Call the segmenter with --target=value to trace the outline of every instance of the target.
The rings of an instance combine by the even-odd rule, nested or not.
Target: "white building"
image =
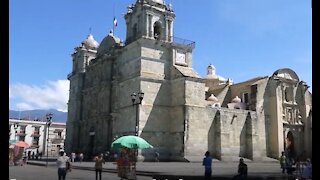
[[[64,149],[64,144],[66,132],[66,123],[62,123],[52,122],[48,128],[47,122],[39,121],[22,120],[14,119],[9,119],[9,140],[25,141],[31,146],[26,150],[28,151],[30,150],[36,152],[37,149],[41,152],[43,156],[47,156],[47,151],[49,156],[57,156],[61,148]],[[48,151],[46,150],[48,146]]]

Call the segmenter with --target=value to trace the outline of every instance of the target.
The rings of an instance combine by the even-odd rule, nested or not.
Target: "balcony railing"
[[[165,36],[161,35],[157,37],[146,37],[149,38],[154,38],[155,40],[171,42],[174,45],[178,46],[182,46],[188,50],[194,49],[195,47],[195,42],[190,40],[188,40],[173,36]],[[131,37],[129,37],[125,43],[126,45],[129,44],[135,40],[135,38]],[[137,34],[136,37],[140,37],[143,35],[141,34]]]
[[[180,45],[187,46],[189,48],[194,49],[195,47],[195,42],[193,41],[188,40],[172,36],[171,39],[172,37],[173,41],[172,43],[176,45]]]

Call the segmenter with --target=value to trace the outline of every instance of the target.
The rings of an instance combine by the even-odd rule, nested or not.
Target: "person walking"
[[[106,162],[109,161],[109,157],[110,153],[109,151],[106,151],[105,156],[104,158]]]
[[[42,157],[42,152],[40,152],[39,155],[40,161]]]
[[[279,159],[280,162],[280,166],[282,170],[282,173],[285,173],[286,165],[286,158],[285,153],[283,150]]]
[[[32,155],[32,160],[36,159],[35,158],[35,152],[33,150]]]
[[[210,180],[212,175],[212,157],[210,156],[210,152],[208,151],[206,151],[205,156],[203,159],[202,165],[205,167],[205,180]]]
[[[311,159],[308,158],[304,164],[304,166],[303,170],[302,175],[301,177],[305,180],[313,179],[312,178],[312,166]]]
[[[102,164],[105,164],[105,161],[103,157],[103,156],[102,152],[100,155],[95,157],[95,168],[96,176],[96,180],[98,180],[98,173],[99,175],[99,180],[101,180],[102,170]]]
[[[80,163],[82,162],[84,157],[83,153],[80,153],[79,157]]]
[[[76,156],[76,155],[73,151],[71,154],[71,160],[74,164]]]
[[[28,153],[28,160],[31,160],[31,151],[28,151],[27,155]]]
[[[159,152],[156,151],[155,154],[155,162],[159,162],[159,156],[160,156]]]
[[[60,156],[58,158],[56,164],[57,162],[58,170],[58,179],[61,180],[65,180],[66,178],[67,169],[66,168],[67,162],[70,163],[69,157],[65,155],[64,151],[60,151],[59,154]]]

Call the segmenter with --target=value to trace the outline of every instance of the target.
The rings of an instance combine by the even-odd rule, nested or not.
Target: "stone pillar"
[[[152,15],[150,14],[146,15],[148,16],[147,20],[148,18],[147,22],[148,34],[149,37],[153,37],[153,32],[152,19]]]
[[[231,149],[230,146],[231,139],[230,138],[230,131],[229,126],[225,123],[227,123],[227,119],[225,113],[222,111],[220,111],[220,119],[221,127],[220,132],[221,150],[221,160],[224,161],[231,161],[232,159],[230,149]]]
[[[168,33],[169,39],[168,39],[170,42],[174,40],[172,40],[173,32],[173,27],[172,29],[173,25],[173,21],[171,20],[169,20],[168,25],[168,30],[169,28]]]

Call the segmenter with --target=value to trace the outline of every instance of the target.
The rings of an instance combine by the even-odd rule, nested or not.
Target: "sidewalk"
[[[190,163],[184,162],[139,162],[138,161],[136,175],[149,176],[157,180],[161,179],[165,180],[165,179],[169,180],[176,179],[190,180],[203,179],[204,169],[200,162],[194,162]],[[276,179],[283,179],[283,180],[292,178],[285,174],[282,174],[279,164],[275,162],[246,162],[248,166],[248,179],[253,179],[257,180],[262,179],[269,179],[267,180]],[[213,170],[212,179],[231,179],[235,174],[236,176],[238,163],[234,162],[226,162],[214,161],[213,164]],[[72,164],[73,169],[89,170],[94,171],[94,162],[76,162]],[[105,172],[116,173],[116,165],[111,162],[106,162],[103,166],[103,171]],[[35,165],[46,166],[46,161],[30,161],[26,163],[31,165]],[[50,161],[52,162],[48,162],[48,166],[55,166],[55,162]]]

